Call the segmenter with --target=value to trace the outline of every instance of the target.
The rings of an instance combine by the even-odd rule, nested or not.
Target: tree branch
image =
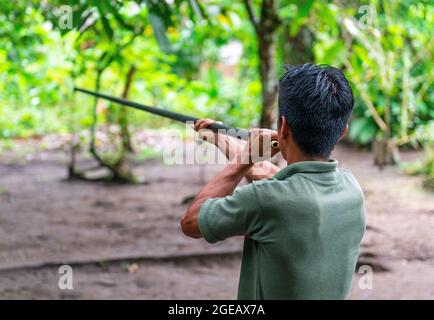
[[[275,0],[263,0],[262,2],[261,11],[261,15],[259,24],[261,28],[267,28],[269,32],[273,32],[278,28],[281,23],[281,21],[277,13],[276,8],[276,4]]]
[[[244,2],[249,18],[254,28],[257,33],[259,30],[259,24],[258,20],[255,15],[250,0],[244,0]]]

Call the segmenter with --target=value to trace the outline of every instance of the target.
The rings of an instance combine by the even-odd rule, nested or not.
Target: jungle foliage
[[[130,151],[129,130],[137,128],[160,128],[170,124],[167,120],[143,113],[131,111],[81,95],[74,95],[73,86],[89,88],[143,103],[198,116],[212,117],[237,127],[272,126],[274,122],[278,78],[282,71],[282,65],[309,62],[328,64],[342,68],[355,87],[356,103],[348,139],[358,145],[373,146],[378,164],[382,165],[396,161],[396,150],[400,147],[422,147],[431,150],[434,132],[433,77],[433,4],[429,1],[400,0],[396,1],[374,0],[365,1],[263,0],[161,0],[93,1],[89,0],[55,1],[18,0],[0,2],[0,138],[24,137],[89,129],[94,133],[90,148],[96,158],[101,157],[97,151],[96,129],[101,125],[115,124],[121,127],[120,154],[108,161],[102,157],[100,163],[112,168],[123,165],[124,153]],[[72,24],[68,25],[64,15],[72,12]]]

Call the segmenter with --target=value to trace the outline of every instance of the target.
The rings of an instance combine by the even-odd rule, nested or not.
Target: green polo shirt
[[[305,161],[292,164],[283,169],[272,178],[253,182],[245,186],[238,187],[231,196],[209,199],[202,205],[199,215],[199,228],[204,238],[210,243],[221,241],[233,236],[245,236],[238,292],[238,299],[346,299],[349,291],[359,251],[359,247],[365,230],[363,193],[357,181],[351,173],[337,167],[337,160],[330,160],[329,162]]]

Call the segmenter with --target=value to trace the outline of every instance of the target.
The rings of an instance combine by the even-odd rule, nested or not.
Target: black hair
[[[295,67],[285,66],[286,71],[280,79],[278,104],[279,108],[279,123],[282,116],[284,116],[290,128],[296,144],[306,155],[328,157],[339,139],[348,122],[354,106],[354,98],[350,84],[340,69],[325,65],[304,64]]]

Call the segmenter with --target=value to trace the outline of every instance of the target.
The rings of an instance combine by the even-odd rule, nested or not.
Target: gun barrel
[[[186,123],[187,122],[196,122],[199,118],[174,112],[167,110],[130,101],[125,99],[119,98],[96,92],[81,88],[75,87],[73,91],[81,92],[95,97],[104,99],[125,106],[144,111],[180,122]],[[215,131],[219,130],[221,133],[235,137],[239,139],[248,140],[248,130],[229,127],[225,125],[218,123],[214,123],[208,128]]]

